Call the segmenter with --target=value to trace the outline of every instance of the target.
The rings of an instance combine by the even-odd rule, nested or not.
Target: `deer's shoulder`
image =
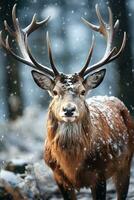
[[[111,96],[94,96],[92,97],[88,99],[87,98],[87,103],[89,107],[89,108],[94,107],[100,110],[101,111],[105,112],[105,111],[109,112],[111,110],[116,110],[114,109],[120,110],[124,110],[124,109],[126,110],[127,109],[123,102],[119,99],[117,97]]]

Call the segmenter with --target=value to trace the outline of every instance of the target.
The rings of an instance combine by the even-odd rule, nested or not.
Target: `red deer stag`
[[[19,46],[22,56],[17,55],[11,48],[9,43],[8,36],[4,39],[1,32],[0,42],[4,49],[16,59],[34,68],[32,75],[38,86],[48,91],[52,97],[52,100],[49,107],[47,126],[47,137],[45,143],[44,157],[45,161],[53,171],[55,179],[65,200],[76,200],[75,189],[78,190],[83,187],[90,187],[92,194],[94,200],[106,200],[106,180],[112,177],[115,183],[117,192],[118,200],[125,200],[127,195],[129,183],[130,169],[131,162],[134,149],[134,124],[127,108],[120,100],[114,97],[99,96],[90,98],[87,102],[85,99],[87,92],[96,87],[102,82],[105,75],[106,69],[101,69],[101,67],[117,58],[121,53],[124,48],[126,41],[126,33],[124,33],[122,44],[118,51],[112,47],[113,37],[118,28],[119,20],[114,24],[111,10],[108,7],[109,15],[109,24],[105,23],[100,14],[98,7],[96,5],[96,11],[100,26],[94,25],[84,19],[84,22],[92,29],[102,34],[106,40],[106,49],[103,58],[98,62],[89,67],[89,63],[91,58],[94,46],[94,37],[93,37],[91,47],[85,64],[80,72],[70,75],[60,73],[55,66],[53,59],[49,37],[47,32],[47,43],[50,62],[52,70],[38,62],[33,56],[29,47],[27,37],[34,31],[48,22],[48,18],[41,22],[37,22],[34,16],[30,25],[23,29],[20,29],[18,19],[16,19],[15,10],[16,6],[14,6],[12,13],[14,27],[14,31],[10,28],[6,21],[4,22],[6,31],[13,37],[15,38]]]

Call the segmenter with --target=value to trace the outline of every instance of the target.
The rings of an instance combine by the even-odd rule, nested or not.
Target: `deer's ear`
[[[88,76],[84,81],[83,83],[86,89],[88,90],[96,88],[98,85],[99,87],[99,84],[103,81],[106,71],[106,69],[103,69],[99,71],[94,73],[93,74]]]
[[[34,80],[38,86],[42,88],[43,89],[47,90],[51,92],[53,90],[54,86],[54,82],[50,77],[46,75],[33,70],[32,69],[32,73],[31,71]]]

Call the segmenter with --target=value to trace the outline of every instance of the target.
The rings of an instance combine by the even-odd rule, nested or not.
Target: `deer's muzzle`
[[[67,103],[62,106],[60,114],[63,121],[67,122],[71,122],[75,121],[78,117],[79,116],[77,106],[73,103]]]

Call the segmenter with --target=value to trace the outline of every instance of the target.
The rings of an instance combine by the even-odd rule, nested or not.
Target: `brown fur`
[[[90,102],[88,106],[85,104],[86,112],[81,122],[78,122],[77,126],[79,126],[78,133],[73,133],[73,131],[71,135],[61,135],[59,134],[62,123],[60,124],[54,116],[51,110],[53,108],[50,106],[48,117],[48,133],[46,141],[44,158],[46,162],[53,170],[56,181],[61,184],[66,188],[74,188],[79,189],[82,187],[95,187],[96,183],[98,182],[101,175],[107,179],[111,177],[115,178],[116,172],[127,168],[128,162],[130,163],[132,156],[133,152],[134,140],[134,125],[127,109],[122,102],[115,98],[105,98],[105,97],[101,100],[97,99]]]

